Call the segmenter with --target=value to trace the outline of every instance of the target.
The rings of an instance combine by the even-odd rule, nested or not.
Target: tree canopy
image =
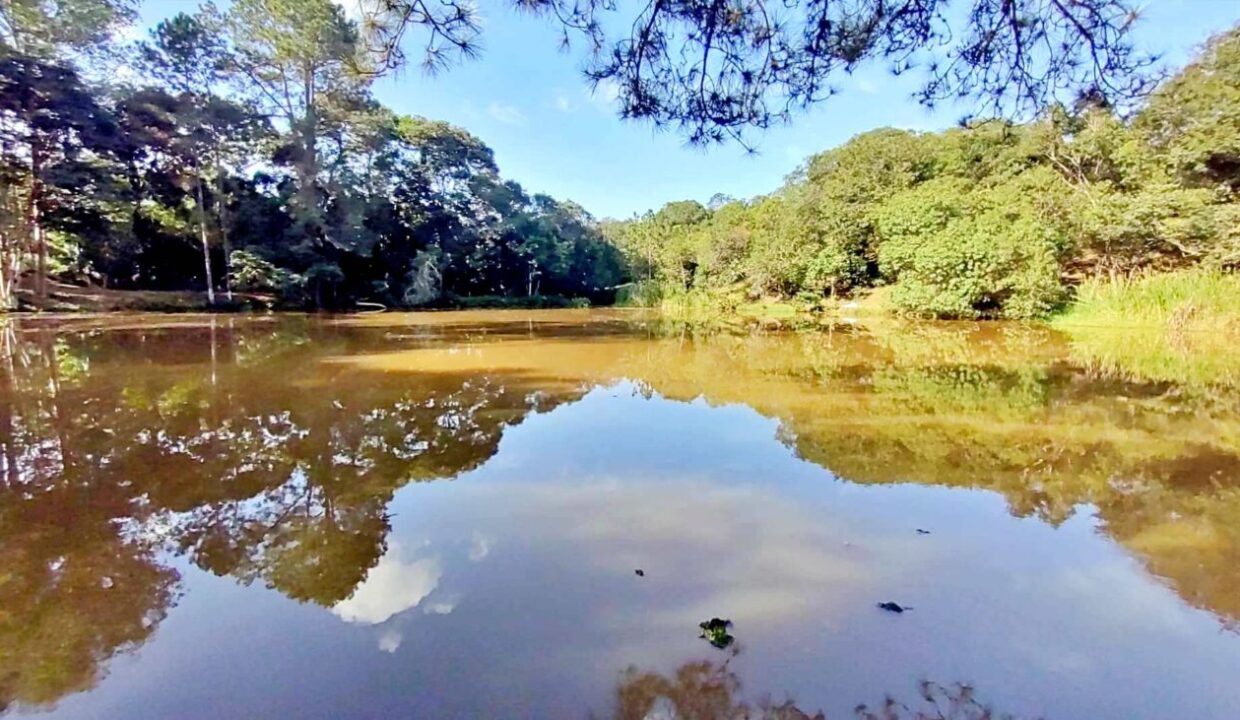
[[[809,300],[886,286],[897,309],[941,317],[1040,317],[1066,301],[1071,287],[1086,276],[1203,265],[1230,271],[1240,264],[1237,215],[1240,210],[1240,156],[1237,152],[1240,29],[1212,38],[1196,61],[1162,85],[1131,119],[1109,107],[1090,102],[1052,108],[1031,122],[981,121],[933,134],[884,128],[859,135],[840,147],[814,155],[786,185],[768,196],[725,204],[711,211],[695,203],[675,202],[658,211],[608,228],[612,240],[624,249],[636,276],[656,282],[664,293],[706,291],[718,294],[801,296]]]
[[[330,0],[237,0],[224,12],[212,6],[170,17],[132,49],[137,77],[103,86],[83,79],[77,59],[89,45],[115,47],[110,30],[132,15],[133,4],[111,0],[77,0],[67,3],[5,3],[0,12],[0,168],[6,181],[0,201],[0,253],[3,267],[0,302],[14,308],[24,277],[36,303],[47,304],[47,277],[120,289],[203,289],[214,304],[217,290],[234,302],[234,290],[268,295],[286,306],[349,308],[361,300],[395,307],[450,303],[460,296],[487,295],[500,302],[605,302],[627,275],[618,252],[606,242],[595,219],[576,205],[533,194],[500,177],[493,151],[469,132],[440,121],[395,114],[377,102],[370,91],[377,72],[361,46],[362,29]]]

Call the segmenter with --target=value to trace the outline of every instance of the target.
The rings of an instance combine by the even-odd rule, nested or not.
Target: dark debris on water
[[[885,601],[877,604],[877,607],[883,610],[897,614],[912,610],[914,608],[907,606],[903,606],[893,601]]]
[[[724,649],[728,647],[734,642],[734,637],[727,632],[733,623],[729,620],[716,617],[698,624],[702,631],[700,637],[708,640],[712,646],[720,649]]]

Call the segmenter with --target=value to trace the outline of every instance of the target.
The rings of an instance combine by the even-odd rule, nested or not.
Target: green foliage
[[[111,40],[112,33],[120,29],[134,19],[136,0],[8,0],[0,4],[0,48],[7,48],[17,52],[46,58],[70,53],[95,50]]]
[[[637,280],[618,289],[616,296],[616,304],[621,306],[642,307],[657,307],[664,297],[664,289],[660,281],[650,280]]]
[[[1174,170],[1190,181],[1205,185],[1223,184],[1233,191],[1240,190],[1240,33],[1234,29],[1211,39],[1201,56],[1157,91],[1136,124],[1138,129]]]
[[[1231,334],[1240,342],[1240,275],[1206,268],[1133,277],[1096,278],[1083,283],[1076,291],[1076,301],[1068,311],[1055,319],[1056,324],[1065,327],[1079,326],[1138,327]]]
[[[294,288],[302,284],[303,280],[283,269],[276,266],[256,253],[244,250],[237,250],[230,256],[231,266],[231,279],[232,287],[243,292],[270,293],[288,293]]]
[[[941,318],[1034,318],[1047,316],[1068,299],[1068,288],[1089,277],[1149,269],[1168,270],[1197,266],[1237,268],[1240,260],[1240,28],[1212,40],[1200,59],[1166,83],[1130,123],[1104,107],[1083,102],[1076,109],[1052,108],[1036,121],[1021,125],[993,120],[933,134],[881,128],[855,137],[843,146],[815,155],[777,193],[750,201],[713,204],[710,211],[688,200],[607,229],[635,272],[672,290],[676,312],[710,304],[712,308],[743,303],[727,296],[740,286],[750,300],[765,296],[796,298],[811,305],[825,297],[891,285],[887,298],[898,311]]]
[[[979,122],[932,134],[880,128],[810,158],[778,192],[748,200],[677,201],[626,222],[599,222],[577,205],[534,194],[500,176],[490,147],[460,127],[388,111],[370,93],[377,73],[359,25],[330,0],[236,0],[224,13],[211,6],[161,22],[135,50],[154,86],[101,89],[83,82],[65,59],[110,43],[109,31],[133,16],[125,0],[22,1],[0,4],[0,121],[7,135],[0,163],[0,306],[16,306],[16,286],[31,275],[41,297],[49,274],[123,289],[252,291],[277,294],[285,305],[343,308],[374,301],[390,307],[438,306],[469,296],[500,297],[504,303],[535,304],[547,296],[610,303],[619,290],[625,303],[740,312],[741,307],[824,307],[880,287],[897,311],[946,318],[1043,317],[1067,300],[1067,289],[1095,276],[1202,266],[1226,270],[1240,268],[1240,29],[1213,38],[1196,61],[1168,81],[1131,120],[1096,102],[1052,108],[1031,123]]]
[[[877,214],[878,231],[883,240],[879,252],[880,268],[896,283],[891,299],[897,308],[912,312],[959,318],[998,317],[1021,319],[1043,316],[1061,302],[1064,294],[1060,285],[1058,255],[1065,242],[1061,235],[1028,204],[1029,182],[1011,183],[988,189],[969,188],[969,182],[954,178],[943,178],[922,185],[885,203]]]
[[[362,300],[399,308],[444,305],[446,297],[497,296],[503,304],[545,305],[549,296],[605,304],[629,277],[630,269],[599,223],[579,206],[532,193],[500,177],[492,150],[476,136],[444,122],[394,114],[370,95],[375,70],[360,55],[359,26],[330,0],[236,0],[224,13],[208,5],[195,15],[177,14],[153,28],[150,39],[133,48],[153,86],[104,88],[87,85],[62,59],[13,52],[16,43],[0,35],[0,121],[5,133],[0,170],[0,306],[15,307],[18,283],[33,275],[36,299],[47,305],[42,290],[49,275],[128,290],[255,292],[275,295],[283,306],[350,308]],[[0,33],[39,29],[44,15],[74,19],[82,8],[113,9],[119,22],[130,5],[119,0],[0,3]],[[686,206],[676,223],[704,214],[705,208]]]

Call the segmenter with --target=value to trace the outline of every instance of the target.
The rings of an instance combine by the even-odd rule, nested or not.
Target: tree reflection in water
[[[730,659],[721,663],[704,660],[682,664],[671,676],[630,668],[624,673],[616,691],[614,720],[829,720],[822,711],[812,711],[799,707],[790,699],[778,704],[766,698],[751,704],[740,699],[742,683],[730,666]],[[998,712],[978,700],[973,687],[962,683],[944,685],[924,680],[919,686],[917,699],[906,703],[890,695],[876,706],[858,705],[853,712],[858,720],[1016,720],[1016,716]]]
[[[1002,492],[1014,513],[1060,524],[1084,503],[1097,508],[1101,531],[1128,548],[1187,601],[1234,628],[1240,611],[1240,401],[1237,387],[1199,369],[1182,378],[1142,376],[1136,364],[1080,358],[1089,348],[1036,329],[904,328],[892,333],[711,335],[672,334],[629,322],[476,323],[364,327],[299,319],[254,322],[189,318],[104,327],[5,321],[0,329],[0,706],[41,706],[96,684],[106,660],[149,639],[176,599],[177,576],[161,553],[181,555],[206,572],[272,587],[292,599],[331,607],[351,596],[385,552],[390,525],[386,506],[407,484],[454,477],[492,458],[506,429],[532,414],[578,399],[593,386],[626,378],[662,398],[745,404],[781,423],[779,438],[801,457],[861,485],[904,481]],[[621,711],[659,697],[681,697],[687,708],[731,708],[733,681],[716,666],[687,666],[672,679],[636,674],[621,697]],[[887,705],[868,717],[919,717],[903,706]],[[928,688],[972,708],[967,689]]]
[[[246,583],[258,581],[294,599],[330,607],[351,596],[383,554],[390,526],[386,508],[395,491],[406,484],[455,476],[493,456],[504,427],[558,401],[488,377],[462,377],[428,383],[348,384],[311,374],[309,390],[272,380],[296,374],[305,358],[288,351],[306,346],[307,327],[250,325],[235,332],[208,324],[63,336],[49,329],[19,333],[12,322],[0,328],[0,706],[38,707],[94,686],[112,655],[135,649],[152,636],[176,598],[177,574],[160,554],[181,554],[203,570]],[[339,352],[342,343],[328,331],[314,337],[318,353]],[[96,372],[99,366],[117,368],[116,374]]]

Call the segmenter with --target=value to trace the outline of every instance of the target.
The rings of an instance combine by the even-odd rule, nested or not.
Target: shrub
[[[304,281],[301,277],[278,267],[258,254],[244,250],[236,250],[230,254],[230,277],[231,285],[234,289],[242,292],[271,293],[286,295],[299,293]]]
[[[1022,189],[1018,184],[969,191],[966,181],[945,178],[927,183],[885,205],[877,216],[881,237],[879,261],[885,275],[897,282],[890,298],[897,309],[945,318],[972,318],[993,317],[1024,319],[1045,316],[1062,302],[1064,294],[1059,281],[1059,257],[1066,245],[1062,234],[1021,199]]]

